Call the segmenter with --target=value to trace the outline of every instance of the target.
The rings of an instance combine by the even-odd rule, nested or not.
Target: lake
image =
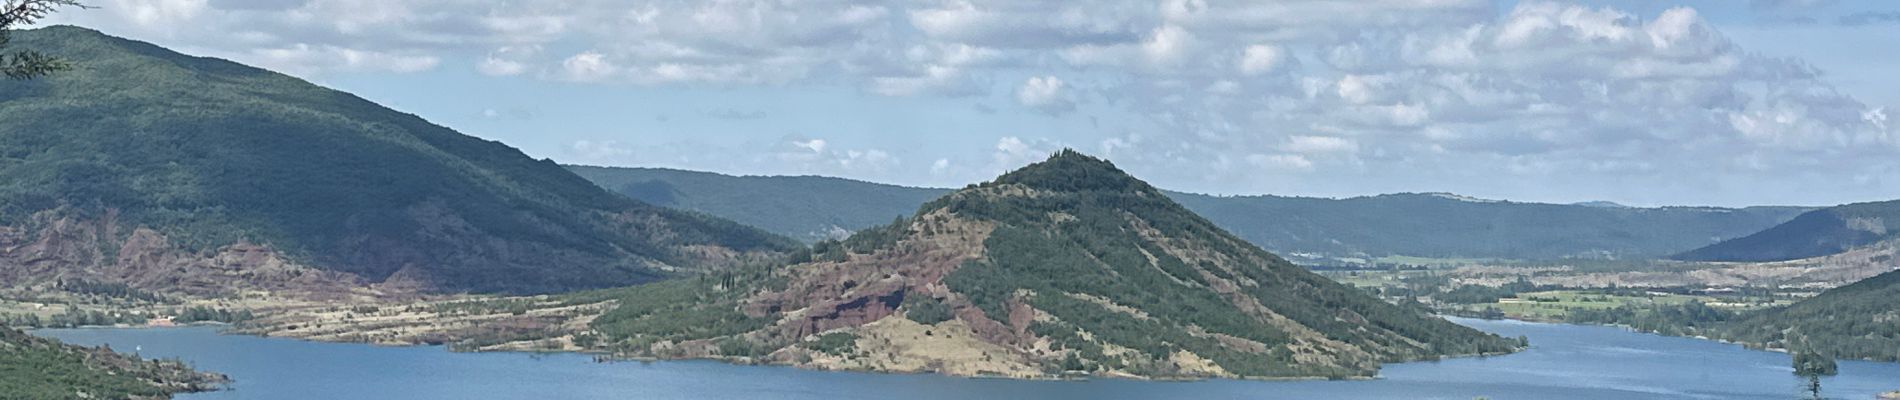
[[[1190,382],[1155,382],[1109,379],[1082,381],[1024,381],[936,376],[813,371],[782,367],[732,365],[708,361],[626,362],[600,363],[582,354],[454,353],[439,347],[379,347],[219,334],[215,328],[97,329],[39,330],[35,334],[84,345],[108,344],[121,351],[136,350],[146,357],[178,357],[206,370],[228,374],[236,381],[230,390],[179,396],[183,399],[568,399],[891,399],[1474,399],[1802,399],[1805,381],[1792,375],[1787,354],[1747,350],[1735,345],[1637,333],[1618,328],[1520,322],[1453,319],[1459,323],[1510,337],[1529,336],[1534,347],[1516,355],[1388,365],[1377,380],[1272,382],[1221,380]],[[1823,394],[1829,398],[1866,400],[1881,392],[1900,389],[1900,364],[1842,361],[1839,376],[1822,379]]]

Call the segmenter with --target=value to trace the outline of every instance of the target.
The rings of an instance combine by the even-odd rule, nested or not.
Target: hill
[[[129,282],[144,288],[229,294],[239,288],[315,290],[365,284],[424,291],[545,292],[649,282],[673,269],[711,268],[778,254],[798,246],[794,241],[721,219],[644,204],[603,190],[552,162],[532,159],[501,143],[478,139],[345,93],[320,87],[299,79],[219,59],[195,57],[77,27],[59,26],[14,33],[11,45],[65,58],[79,67],[41,79],[0,82],[0,250],[0,278],[13,285],[60,277]]]
[[[1808,209],[1792,207],[1753,207],[1737,209],[1701,207],[1636,208],[1594,203],[1567,205],[1478,200],[1441,193],[1396,194],[1342,199],[1270,196],[1214,196],[1164,191],[1171,198],[1245,240],[1282,254],[1311,254],[1340,257],[1417,256],[1423,257],[1531,259],[1659,257],[1753,233],[1783,222]],[[569,166],[578,174],[608,189],[655,204],[709,213],[808,241],[832,238],[841,231],[854,231],[888,223],[892,218],[910,214],[922,203],[952,190],[895,186],[835,178],[738,176],[666,169]]]
[[[0,398],[17,399],[85,399],[168,398],[175,393],[214,390],[227,379],[221,375],[196,372],[176,361],[143,360],[115,353],[108,349],[65,345],[53,340],[35,337],[11,328],[0,326]]]
[[[1862,281],[1829,290],[1817,296],[1783,307],[1742,314],[1715,329],[1713,336],[1758,347],[1782,349],[1811,349],[1820,354],[1835,358],[1886,361],[1900,361],[1900,308],[1900,271],[1891,271]]]
[[[1900,236],[1900,200],[1892,201],[1849,204],[1804,213],[1787,222],[1750,235],[1717,243],[1676,255],[1677,259],[1695,261],[1767,262],[1809,258],[1835,254]]]
[[[1233,236],[1107,162],[1065,150],[1046,160],[929,202],[907,219],[861,231],[842,241],[821,241],[795,265],[577,295],[576,303],[615,299],[619,305],[590,322],[601,343],[625,355],[668,357],[734,357],[826,368],[1034,377],[1076,373],[1152,377],[1361,377],[1373,375],[1380,363],[1515,351],[1519,343],[1438,319],[1419,305],[1394,305],[1321,277]]]

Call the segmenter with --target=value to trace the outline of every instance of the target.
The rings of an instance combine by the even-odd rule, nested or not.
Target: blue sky
[[[979,181],[1067,146],[1106,158],[1161,187],[1205,193],[1340,196],[1429,191],[1525,201],[1568,202],[1607,200],[1637,205],[1831,204],[1900,198],[1900,122],[1887,120],[1900,104],[1900,3],[1811,0],[1667,2],[1497,2],[1482,0],[1099,1],[896,1],[770,0],[657,1],[281,0],[95,0],[96,9],[65,11],[52,20],[277,70],[356,94],[476,136],[505,142],[535,157],[593,165],[659,166],[743,174],[816,174],[911,185],[956,186]]]

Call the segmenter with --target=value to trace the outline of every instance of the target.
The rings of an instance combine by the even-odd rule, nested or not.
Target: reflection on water
[[[1509,337],[1523,335],[1532,339],[1533,349],[1507,356],[1388,365],[1378,380],[1274,382],[1241,381],[1155,382],[1111,379],[1069,382],[955,378],[938,376],[809,371],[782,367],[738,366],[706,361],[597,363],[581,354],[451,353],[437,347],[384,347],[219,335],[212,328],[43,330],[35,333],[87,345],[110,344],[117,349],[140,348],[146,357],[179,357],[203,369],[229,374],[236,380],[233,390],[180,396],[184,399],[320,399],[355,398],[452,399],[489,398],[682,399],[770,398],[781,399],[958,399],[981,398],[1040,399],[1450,399],[1787,399],[1808,398],[1806,379],[1793,376],[1788,355],[1705,341],[1634,333],[1617,328],[1460,319],[1460,323]],[[1842,399],[1871,399],[1879,392],[1900,389],[1900,363],[1840,362],[1840,375],[1820,379],[1823,396]]]

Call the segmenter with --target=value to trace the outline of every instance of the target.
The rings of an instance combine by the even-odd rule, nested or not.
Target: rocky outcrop
[[[747,314],[756,317],[786,313],[777,326],[778,335],[797,338],[836,329],[862,325],[893,315],[907,296],[926,296],[940,298],[953,295],[942,285],[942,279],[965,262],[982,254],[982,241],[991,229],[989,225],[958,219],[946,213],[935,213],[912,221],[904,230],[915,235],[897,243],[893,249],[866,254],[851,254],[846,261],[828,261],[799,265],[784,289],[764,292],[747,301],[744,307]],[[988,319],[979,313],[969,316],[976,321]]]
[[[71,280],[120,283],[149,291],[207,297],[232,297],[248,292],[264,292],[285,296],[315,300],[340,300],[353,298],[402,296],[416,288],[404,286],[391,291],[373,287],[354,275],[311,268],[292,262],[271,246],[241,242],[205,248],[193,248],[174,243],[162,233],[145,227],[125,227],[112,211],[90,220],[48,212],[39,213],[26,223],[0,227],[0,278],[11,287],[27,287]]]

